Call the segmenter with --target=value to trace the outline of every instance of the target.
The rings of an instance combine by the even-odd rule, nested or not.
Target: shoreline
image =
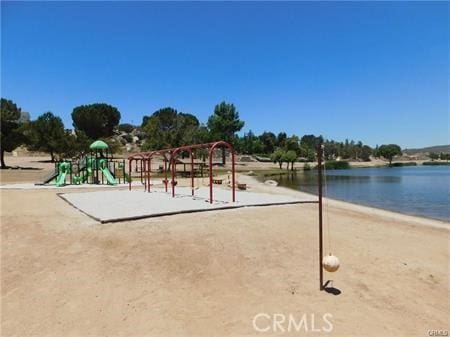
[[[324,202],[324,213],[327,207],[335,207],[343,210],[352,211],[369,215],[375,215],[394,220],[405,222],[412,224],[421,225],[449,230],[450,228],[450,221],[447,221],[439,219],[424,217],[426,216],[408,214],[397,211],[388,210],[374,206],[369,206],[331,198],[323,198]],[[264,182],[259,181],[257,177],[251,176],[246,176],[251,179],[251,184],[255,184],[258,188],[270,193],[271,190],[278,194],[278,191],[285,191],[279,194],[288,194],[301,196],[302,195],[313,195],[317,198],[316,194],[301,191],[282,186],[268,186],[264,184]]]
[[[354,212],[361,214],[379,216],[387,220],[404,222],[410,225],[417,225],[450,230],[450,222],[442,219],[437,219],[419,215],[414,215],[367,205],[360,204],[347,201],[324,197],[324,213],[327,213],[327,207],[342,210]],[[288,195],[303,198],[308,198],[312,196],[317,197],[316,194],[302,191],[283,186],[269,186],[264,184],[258,176],[251,176],[244,174],[239,174],[237,180],[241,183],[245,183],[249,186],[251,191],[268,193],[273,194]],[[4,191],[11,190],[47,190],[58,189],[54,186],[30,186],[30,183],[24,183],[12,182],[14,183],[0,182],[0,190]],[[89,186],[75,185],[73,186],[69,185],[60,189],[60,192],[75,191],[81,191],[86,190],[86,192],[105,189],[105,190],[128,188],[128,185],[119,186],[97,185]],[[141,185],[135,182],[134,187],[138,187]],[[180,182],[185,179],[179,178]]]

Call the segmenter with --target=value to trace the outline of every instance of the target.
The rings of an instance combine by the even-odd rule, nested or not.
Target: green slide
[[[109,170],[107,166],[107,162],[105,159],[101,159],[99,162],[99,166],[104,176],[107,180],[108,184],[115,185],[119,182],[117,181]]]
[[[58,170],[59,174],[56,178],[56,186],[60,187],[61,186],[65,185],[66,176],[67,174],[70,170],[70,163],[66,162],[61,162],[58,167],[59,167]]]
[[[67,172],[63,172],[61,173],[60,173],[56,179],[56,186],[60,187],[61,186],[65,185],[66,173]]]

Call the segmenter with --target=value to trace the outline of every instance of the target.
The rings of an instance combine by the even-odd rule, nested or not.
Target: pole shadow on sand
[[[333,287],[333,282],[332,280],[328,280],[324,285],[323,290],[328,293],[337,296],[339,295],[343,292],[337,288]]]

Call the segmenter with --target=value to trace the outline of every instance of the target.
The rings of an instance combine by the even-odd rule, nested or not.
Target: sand
[[[428,330],[449,330],[449,223],[408,216],[340,202],[329,202],[330,235],[325,225],[325,251],[338,255],[342,264],[337,274],[325,274],[326,281],[332,279],[334,288],[325,293],[318,290],[317,206],[313,204],[274,206],[184,214],[108,224],[101,224],[73,208],[57,196],[58,189],[38,190],[1,190],[1,224],[2,336],[250,336],[273,335],[352,336],[428,336]],[[279,314],[299,320],[307,314],[308,330],[282,332],[279,326],[287,330],[287,322],[273,327],[273,316]],[[250,183],[253,191],[292,195],[297,192],[259,184],[250,177],[240,176],[238,180]],[[321,316],[327,313],[331,314],[332,331],[327,333]],[[270,328],[266,333],[255,330],[252,322],[258,313],[257,328]],[[312,332],[311,315],[315,315],[315,328],[322,331]],[[64,193],[81,192],[66,187]]]

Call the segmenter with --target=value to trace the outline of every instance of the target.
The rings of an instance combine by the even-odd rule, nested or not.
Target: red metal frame
[[[236,198],[235,169],[235,153],[232,145],[224,141],[217,141],[215,142],[183,146],[174,148],[170,148],[140,153],[133,155],[128,158],[129,164],[129,170],[131,174],[132,160],[136,161],[136,166],[138,161],[143,161],[145,182],[144,185],[145,191],[150,192],[151,159],[156,156],[159,155],[163,156],[164,160],[165,190],[168,191],[167,162],[170,162],[171,170],[171,181],[172,197],[175,197],[176,175],[176,161],[180,152],[185,151],[189,152],[191,159],[191,182],[192,196],[194,196],[194,179],[195,175],[194,168],[194,155],[193,150],[200,149],[207,149],[208,153],[209,175],[210,203],[213,203],[213,163],[212,159],[215,149],[219,147],[224,147],[230,149],[232,160],[232,179],[231,183],[232,191],[232,202],[235,202]],[[131,190],[131,181],[129,184],[129,190]],[[143,173],[141,171],[141,178]]]

